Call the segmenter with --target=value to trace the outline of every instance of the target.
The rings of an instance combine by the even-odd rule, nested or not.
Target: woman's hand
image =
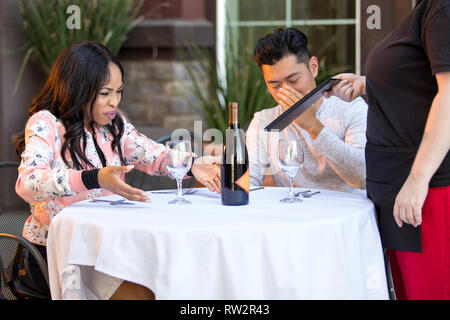
[[[409,175],[396,198],[393,213],[395,221],[400,228],[403,226],[403,222],[413,225],[415,227],[419,226],[422,222],[422,208],[428,193],[428,183],[425,181],[419,181],[411,175]]]
[[[129,200],[136,201],[149,202],[150,200],[146,195],[144,191],[133,187],[125,183],[121,178],[121,176],[130,171],[135,167],[132,165],[128,166],[112,166],[101,168],[98,173],[98,182],[101,188],[104,188]]]
[[[221,184],[220,180],[221,172],[220,164],[221,158],[220,156],[205,156],[196,159],[193,164],[191,170],[196,180],[208,188],[210,191],[220,193],[221,191]]]
[[[341,100],[349,102],[352,101],[358,97],[364,95],[366,90],[366,77],[353,74],[349,73],[345,73],[334,76],[334,78],[342,80],[337,84],[330,90],[324,92],[324,96],[328,98],[333,95],[334,95],[341,99]]]

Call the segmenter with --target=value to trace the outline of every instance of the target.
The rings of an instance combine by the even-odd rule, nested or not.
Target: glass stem
[[[181,199],[182,197],[183,199],[182,186],[182,179],[176,179],[177,183],[177,188],[178,190],[177,197]]]
[[[294,198],[294,194],[292,189],[293,187],[293,178],[291,177],[289,177],[289,185],[288,198]]]

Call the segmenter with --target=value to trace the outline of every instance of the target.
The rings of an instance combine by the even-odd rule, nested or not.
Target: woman
[[[393,275],[398,296],[409,299],[450,299],[450,255],[447,244],[450,240],[450,125],[450,0],[424,0],[419,2],[409,17],[372,50],[367,61],[365,77],[348,74],[337,75],[342,81],[332,89],[334,95],[348,101],[366,92],[369,104],[367,124],[366,164],[368,197],[374,202],[379,216],[379,227],[384,246],[390,249],[391,264],[398,263],[399,271]]]
[[[16,192],[26,201],[30,203],[32,214],[24,225],[23,236],[38,247],[44,255],[48,229],[53,217],[71,203],[114,193],[134,201],[150,201],[144,192],[127,184],[123,180],[124,174],[134,167],[151,175],[168,175],[164,162],[165,147],[138,133],[133,126],[124,119],[117,109],[122,97],[124,72],[118,59],[102,44],[91,42],[84,42],[72,46],[61,53],[54,65],[48,80],[39,95],[35,98],[29,111],[30,117],[27,123],[23,139],[18,141],[18,151],[24,145],[18,179],[16,185]],[[145,299],[154,297],[150,289],[132,283],[104,275],[91,289],[101,299]],[[218,192],[220,170],[217,166],[202,164],[197,159],[192,166],[192,172],[201,183],[208,185],[210,190]]]

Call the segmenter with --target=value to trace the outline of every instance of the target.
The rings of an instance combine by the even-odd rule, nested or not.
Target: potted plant
[[[87,40],[100,42],[117,55],[128,34],[143,18],[139,13],[145,0],[22,0],[16,0],[21,13],[23,23],[22,31],[27,42],[24,48],[26,52],[21,66],[15,86],[16,91],[25,68],[30,58],[37,60],[43,71],[48,75],[59,53],[72,44]],[[68,20],[70,16],[68,8],[79,8],[80,21],[79,28],[69,28]]]
[[[253,56],[250,48],[246,48],[244,54],[236,55],[232,45],[228,45],[226,51],[226,57],[225,66],[226,70],[223,80],[217,70],[216,62],[214,56],[206,49],[195,46],[188,47],[189,54],[195,58],[198,64],[186,63],[185,66],[193,85],[193,90],[201,105],[196,106],[206,122],[208,128],[215,128],[219,130],[224,134],[228,126],[228,102],[239,102],[240,106],[240,123],[243,128],[246,128],[253,117],[254,113],[268,107],[272,107],[276,104],[273,99],[269,94],[258,66],[253,60]],[[206,83],[206,87],[202,86]]]

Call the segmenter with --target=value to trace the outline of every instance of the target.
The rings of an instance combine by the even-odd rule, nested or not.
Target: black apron
[[[408,177],[418,150],[416,147],[388,147],[375,145],[368,142],[365,149],[366,165],[366,186],[368,198],[372,200],[376,209],[382,243],[383,247],[401,251],[407,251],[420,252],[422,251],[420,226],[416,227],[405,223],[399,228],[393,216],[393,210],[396,198],[402,186]]]

